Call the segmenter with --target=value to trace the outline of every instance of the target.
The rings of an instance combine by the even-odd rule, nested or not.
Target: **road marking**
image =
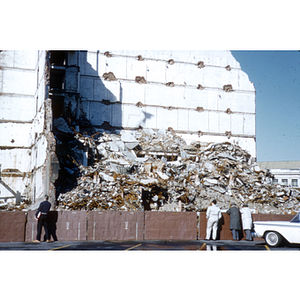
[[[127,251],[142,245],[143,244],[140,244],[136,245],[127,249],[123,250],[126,251]]]
[[[270,251],[269,247],[266,245],[265,244],[265,248],[269,251]]]
[[[204,243],[200,248],[199,250],[202,250],[206,245],[206,243]]]
[[[47,251],[51,251],[60,249],[65,248],[70,246],[71,245],[68,245],[60,247],[56,248],[50,249]]]

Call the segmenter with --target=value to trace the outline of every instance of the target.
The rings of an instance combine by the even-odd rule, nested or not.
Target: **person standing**
[[[230,224],[229,228],[231,231],[233,238],[234,241],[238,241],[239,239],[239,232],[242,228],[241,227],[241,223],[240,212],[238,208],[234,202],[230,204],[232,205],[231,206],[226,212],[229,216],[230,214]]]
[[[216,206],[217,202],[216,200],[213,200],[211,204],[211,206],[209,206],[206,213],[207,223],[206,237],[205,240],[209,240],[211,235],[211,230],[212,232],[212,239],[215,240],[216,240],[218,225],[219,220],[222,216],[220,208]]]
[[[44,201],[41,202],[35,214],[35,218],[37,221],[37,233],[36,240],[33,241],[39,243],[40,242],[42,227],[44,227],[46,237],[46,241],[49,242],[50,242],[50,240],[48,228],[48,213],[50,209],[51,205],[52,204],[48,201],[49,197],[47,195],[44,197]]]
[[[252,219],[251,212],[248,206],[248,204],[244,203],[242,209],[240,210],[242,218],[242,221],[243,229],[246,235],[246,238],[244,238],[248,241],[251,241],[252,239],[251,235],[252,223]]]

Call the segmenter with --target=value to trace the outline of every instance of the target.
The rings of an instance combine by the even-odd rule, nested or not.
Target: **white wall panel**
[[[93,87],[94,79],[90,77],[82,76],[81,79],[80,88],[80,92],[82,97],[88,100],[93,100],[93,92],[94,88]]]
[[[166,83],[166,62],[158,61],[146,61],[146,71],[147,81],[163,83]]]
[[[127,77],[127,65],[128,64],[124,63],[125,58],[117,57],[112,56],[114,57],[107,58],[106,57],[101,55],[101,59],[106,58],[106,70],[106,71],[99,74],[103,77],[103,73],[113,72],[116,78],[119,79],[126,79]]]
[[[31,128],[32,124],[0,123],[0,133],[1,131],[0,140],[0,146],[21,147],[30,147],[31,145],[30,140],[31,142],[31,135],[30,137]]]
[[[175,84],[184,85],[185,83],[185,64],[178,63],[172,64],[174,65],[168,64],[166,66],[166,82],[174,82]]]
[[[170,93],[169,97],[171,101],[171,106],[174,107],[186,107],[186,101],[184,98],[184,92],[185,88],[184,87],[180,87],[174,86],[176,87],[170,87]]]
[[[123,105],[122,110],[122,121],[123,127],[127,127],[126,128],[130,127],[135,128],[141,126],[145,126],[142,124],[145,124],[145,114],[144,109],[137,107],[133,105]]]
[[[194,86],[196,87],[203,82],[203,71],[195,65],[187,64],[185,64],[184,67],[184,82],[188,85]]]
[[[177,112],[177,119],[178,117],[177,128],[175,129],[179,130],[188,131],[189,129],[189,110],[183,109],[178,109]]]
[[[175,130],[177,127],[177,122],[178,124],[177,117],[177,110],[170,110],[161,108],[157,108],[157,120],[159,121],[157,125],[157,129],[167,129],[170,127],[171,127]]]
[[[3,69],[3,88],[2,92],[5,93],[17,94],[30,95],[34,95],[37,87],[37,76],[35,71],[18,69]]]
[[[220,112],[209,111],[208,114],[208,132],[216,133],[220,132],[220,120],[219,115],[220,117]]]
[[[208,113],[207,111],[199,112],[193,110],[189,110],[189,130],[192,131],[197,131],[208,132]]]
[[[232,114],[231,117],[231,130],[232,134],[244,134],[244,118],[243,114]]]
[[[3,93],[3,71],[0,67],[0,93]]]
[[[158,85],[158,104],[156,105],[161,106],[165,106],[167,107],[172,105],[172,100],[170,96],[170,95],[172,92],[172,87],[167,87],[163,85]]]
[[[226,131],[230,131],[231,129],[231,115],[228,115],[230,114],[220,112],[219,117],[219,121],[220,127],[219,129],[221,133],[225,133]]]
[[[112,105],[107,105],[97,102],[90,102],[89,105],[89,119],[93,125],[101,126],[104,121],[111,123],[111,113]]]
[[[157,128],[157,107],[146,107],[142,110],[144,115],[144,120],[143,122],[144,126],[142,125],[143,127],[150,128],[154,129]]]
[[[4,67],[8,67],[13,68],[14,66],[14,59],[15,51],[13,51],[5,50],[1,52],[0,57],[0,66]]]
[[[28,121],[32,121],[35,115],[35,105],[36,107],[35,99],[32,97],[15,97],[7,96],[3,95],[0,99],[0,116],[1,120],[21,121],[25,122]]]
[[[108,70],[110,66],[107,66],[108,64],[107,60],[111,58],[108,58],[102,54],[99,53],[98,58],[98,70],[99,76],[101,76],[102,77],[104,73],[110,72]]]
[[[86,56],[85,59],[86,59],[84,62],[84,74],[87,75],[96,76],[98,75],[97,68],[97,54],[96,52],[92,52],[88,51]]]
[[[126,65],[127,75],[127,79],[134,80],[137,76],[141,76],[145,78],[146,78],[146,65],[142,62],[144,61],[139,61],[136,59],[130,58],[126,58],[127,63]],[[124,61],[121,63],[124,64]]]
[[[14,51],[14,66],[15,68],[30,69],[34,70],[37,66],[36,65],[38,57],[38,51],[28,50],[16,50],[18,51]]]
[[[244,134],[251,135],[255,135],[255,115],[246,115],[245,113],[244,118]]]
[[[90,98],[90,100],[102,101],[104,99],[108,100],[107,97],[107,90],[103,81],[103,79],[99,79],[94,79],[93,82],[93,99]],[[88,91],[84,90],[84,94],[85,93],[91,97],[90,92],[91,91]],[[90,81],[89,83],[90,87],[92,86]]]
[[[7,149],[5,150],[1,150],[0,153],[1,168],[2,170],[7,169],[16,169],[20,171],[21,172],[31,172],[31,167],[30,169],[31,164],[27,162],[31,161],[31,150],[29,149]]]
[[[100,87],[102,83],[105,86],[103,87],[105,90],[105,98],[103,99],[109,100],[112,102],[120,101],[120,82],[116,81],[104,81],[100,82]],[[99,80],[97,83],[99,84]]]
[[[121,104],[117,103],[113,105],[111,105],[111,112],[112,118],[111,122],[112,126],[114,126],[121,127],[123,123],[122,121],[123,115],[123,110]]]
[[[219,98],[217,92],[213,90],[208,90],[207,93],[207,105],[206,109],[213,110],[218,110],[218,100]]]
[[[147,84],[145,87],[145,104],[150,105],[161,105],[161,101],[159,99],[159,92],[160,88],[158,85],[152,84]]]
[[[254,86],[252,82],[249,79],[248,75],[240,69],[238,71],[239,74],[238,79],[238,88],[241,90],[253,90],[254,92]]]
[[[130,103],[135,105],[136,104],[140,101],[143,105],[145,102],[145,90],[147,85],[134,82],[129,82],[131,83],[125,84],[121,83],[122,91],[122,103]],[[125,89],[129,87],[129,92]]]

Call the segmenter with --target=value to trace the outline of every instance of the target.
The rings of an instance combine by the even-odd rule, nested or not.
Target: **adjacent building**
[[[268,169],[273,176],[274,176],[273,183],[298,188],[296,187],[300,187],[300,161],[277,161],[273,162],[259,162],[257,163],[261,168]]]

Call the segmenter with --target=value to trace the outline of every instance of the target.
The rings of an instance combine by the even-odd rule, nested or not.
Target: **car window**
[[[291,221],[292,222],[300,223],[300,214],[299,212],[296,216],[295,215]]]

